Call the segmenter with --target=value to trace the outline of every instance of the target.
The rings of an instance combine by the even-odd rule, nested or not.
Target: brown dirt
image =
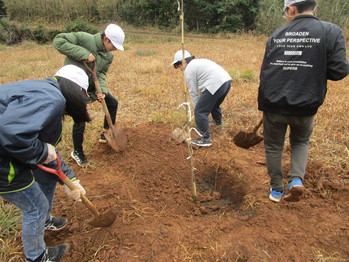
[[[100,261],[105,262],[124,261],[241,261],[335,261],[347,261],[349,257],[349,171],[344,169],[329,170],[320,163],[309,161],[305,182],[306,190],[305,196],[300,202],[294,203],[283,202],[276,204],[268,201],[269,180],[266,170],[262,143],[247,150],[235,146],[231,138],[240,130],[213,129],[213,145],[209,148],[194,148],[193,162],[196,169],[197,192],[199,201],[194,204],[192,197],[191,171],[186,143],[177,145],[169,136],[171,130],[169,126],[146,123],[125,130],[129,141],[125,152],[117,153],[107,146],[96,143],[88,157],[93,162],[89,168],[80,169],[70,160],[66,160],[77,173],[87,191],[87,196],[102,213],[111,208],[117,215],[116,221],[109,227],[95,229],[87,223],[94,217],[81,202],[75,203],[66,197],[61,187],[57,191],[53,215],[68,217],[70,226],[60,232],[48,232],[45,239],[49,246],[64,242],[72,244],[70,252],[62,261]],[[285,172],[289,163],[285,160]]]

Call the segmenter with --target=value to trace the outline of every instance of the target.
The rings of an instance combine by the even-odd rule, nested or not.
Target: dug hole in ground
[[[99,261],[103,262],[126,261],[301,261],[346,261],[349,257],[349,187],[344,182],[349,176],[347,171],[340,169],[327,169],[317,162],[309,160],[305,182],[306,192],[304,198],[298,203],[283,202],[276,204],[268,200],[269,178],[266,173],[263,143],[246,150],[233,145],[233,136],[240,130],[212,129],[212,135],[215,139],[211,148],[194,148],[194,161],[199,201],[194,204],[192,197],[191,171],[186,143],[178,144],[170,138],[171,128],[165,125],[145,123],[133,128],[125,128],[129,144],[124,152],[118,154],[106,145],[95,143],[89,156],[95,165],[80,170],[71,159],[66,161],[78,172],[81,182],[87,190],[89,199],[102,211],[111,208],[118,214],[116,220],[110,227],[94,228],[87,223],[93,216],[81,203],[75,203],[64,195],[64,190],[58,188],[55,201],[54,214],[69,218],[69,226],[61,232],[48,232],[45,237],[47,245],[54,245],[64,242],[72,244],[70,252],[62,261]],[[288,163],[284,166],[286,173]],[[290,153],[286,149],[285,156]]]

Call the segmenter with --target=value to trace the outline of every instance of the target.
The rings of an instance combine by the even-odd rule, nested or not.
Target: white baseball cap
[[[183,59],[183,50],[180,50],[176,52],[174,56],[174,60],[172,64],[172,65],[178,62],[181,62]],[[185,59],[192,56],[191,55],[187,50],[186,50],[184,50],[184,59]]]
[[[124,51],[124,47],[121,45],[124,43],[125,37],[124,31],[117,25],[115,24],[110,24],[106,27],[105,32],[105,34],[111,42],[115,48],[119,50]]]
[[[305,0],[284,0],[284,8],[285,10],[287,6],[292,5],[296,3],[303,2],[307,1]]]
[[[57,71],[55,75],[56,76],[65,78],[73,82],[78,85],[84,90],[85,90],[87,96],[89,96],[87,92],[88,87],[89,83],[88,77],[85,71],[79,67],[71,64],[64,66]]]

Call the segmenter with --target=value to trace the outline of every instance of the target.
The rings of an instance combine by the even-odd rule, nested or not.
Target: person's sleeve
[[[340,80],[347,76],[349,73],[349,68],[348,61],[346,55],[345,39],[343,36],[342,31],[339,27],[335,26],[329,30],[332,30],[327,35],[331,36],[328,42],[329,44],[328,49],[329,47],[327,66],[327,79],[335,81]]]
[[[197,82],[197,79],[195,71],[188,69],[190,70],[185,70],[185,75],[188,91],[192,100],[192,102],[195,108],[199,98]]]
[[[100,69],[97,73],[97,77],[103,94],[108,94],[108,88],[106,80],[106,75],[113,60],[114,56],[112,53],[110,54],[108,54],[106,58],[108,62],[104,65],[104,67]]]
[[[41,99],[42,95],[31,94],[29,97],[24,95],[15,99],[8,104],[6,110],[1,115],[0,141],[2,146],[10,156],[11,156],[26,164],[32,165],[41,164],[46,160],[48,153],[47,145],[39,139],[39,134],[44,126],[51,122],[52,117],[61,118],[61,116],[56,108],[58,106],[64,108],[63,101],[48,99]]]
[[[198,91],[197,84],[195,79],[189,78],[191,79],[187,79],[187,87],[194,106],[195,107],[198,101],[199,97]]]
[[[72,181],[76,180],[76,176],[72,169],[64,162],[62,158],[61,159],[61,164],[62,172]]]
[[[79,32],[75,33],[61,33],[56,36],[53,41],[53,44],[55,48],[56,49],[62,54],[67,56],[73,59],[73,60],[80,61],[87,60],[89,55],[91,52],[87,49],[82,46],[85,43],[83,42],[86,37],[84,37],[84,32]]]

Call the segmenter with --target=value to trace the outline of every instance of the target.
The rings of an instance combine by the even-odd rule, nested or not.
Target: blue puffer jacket
[[[36,164],[41,164],[46,160],[48,153],[47,143],[54,145],[58,143],[61,137],[62,127],[62,117],[64,113],[65,105],[65,99],[60,91],[59,85],[54,78],[42,80],[29,80],[16,82],[0,85],[0,193],[5,193],[23,190],[34,182],[33,173],[33,169],[36,169]],[[71,169],[62,162],[62,169],[69,178],[75,177]],[[55,161],[50,163],[50,167],[55,168]]]

